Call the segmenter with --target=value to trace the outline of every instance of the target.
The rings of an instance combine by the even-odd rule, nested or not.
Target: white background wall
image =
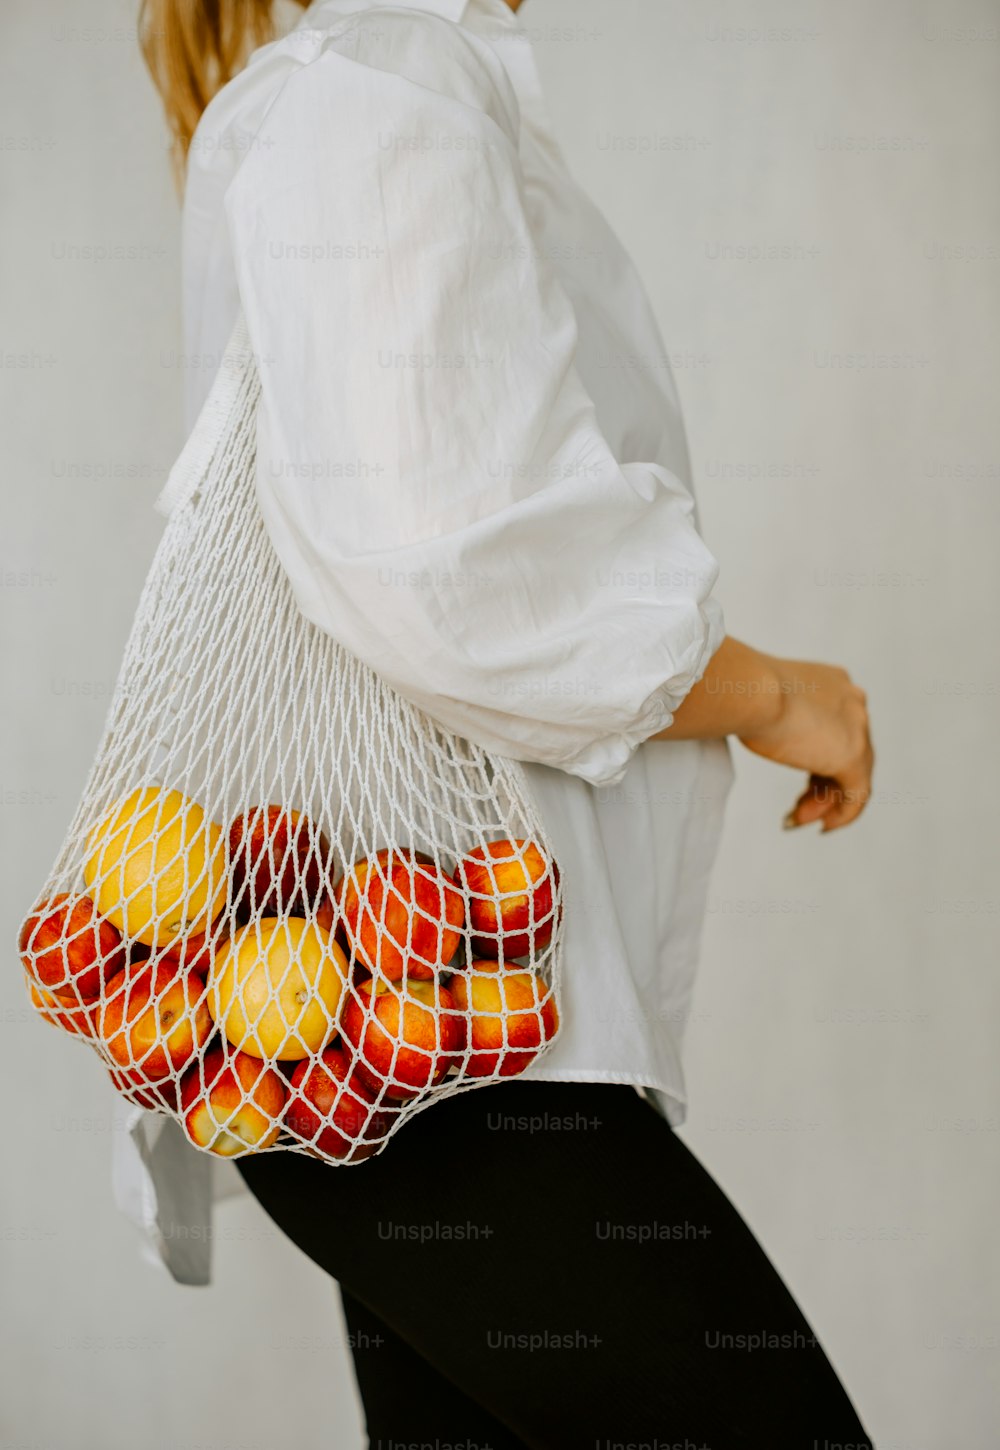
[[[998,495],[1000,440],[997,435],[1000,80],[1000,6],[987,0],[933,5],[923,0],[757,0],[531,0],[525,8],[567,156],[637,255],[678,365],[706,531],[721,561],[731,631],[776,652],[846,662],[870,692],[879,754],[877,797],[862,825],[822,844],[778,828],[800,782],[743,754],[712,899],[688,1065],[692,1108],[685,1136],[739,1205],[804,1304],[883,1450],[993,1450],[997,1417],[1000,1070],[996,949]],[[180,442],[177,219],[157,107],[134,48],[134,0],[5,0],[0,84],[4,515],[0,549],[6,692],[0,777],[5,942],[50,864],[94,748],[135,600],[160,528],[150,503]],[[5,1152],[0,1229],[4,1292],[0,1450],[350,1449],[361,1437],[334,1291],[244,1197],[220,1213],[213,1288],[182,1291],[139,1261],[134,1233],[112,1210],[107,1127],[115,1105],[96,1062],[27,1017],[12,947],[2,993]],[[101,244],[137,249],[132,260],[71,261],[66,249]],[[737,248],[785,248],[772,260],[751,260]]]

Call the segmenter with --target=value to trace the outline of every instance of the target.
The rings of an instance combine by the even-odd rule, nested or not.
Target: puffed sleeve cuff
[[[705,627],[703,643],[693,651],[696,658],[691,668],[677,673],[650,696],[633,728],[604,738],[582,748],[575,756],[560,762],[560,768],[596,787],[611,787],[621,782],[637,749],[648,740],[671,725],[675,713],[693,686],[701,680],[712,657],[725,638],[725,627],[722,609],[713,597],[701,609]]]

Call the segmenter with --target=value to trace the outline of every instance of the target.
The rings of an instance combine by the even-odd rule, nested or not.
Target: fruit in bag
[[[326,1048],[319,1060],[304,1060],[298,1063],[291,1078],[291,1093],[284,1117],[284,1127],[307,1143],[312,1153],[338,1160],[360,1161],[376,1152],[389,1127],[389,1116],[385,1110],[373,1106],[374,1098],[369,1088],[352,1067],[352,1061],[341,1047]]]
[[[468,1046],[472,1050],[463,1070],[464,1075],[475,1077],[489,1076],[497,1072],[502,1077],[512,1076],[526,1069],[542,1047],[554,1036],[558,1028],[558,1014],[554,996],[545,983],[530,971],[507,971],[496,962],[476,960],[468,971],[456,973],[450,980],[449,987],[457,1006],[469,1016]]]
[[[329,843],[313,827],[308,819],[297,811],[270,805],[256,808],[236,817],[229,830],[229,855],[231,879],[231,898],[241,916],[312,915],[321,893],[323,869],[330,852]]]
[[[178,1110],[178,1085],[175,1079],[169,1078],[156,1082],[147,1082],[140,1084],[131,1080],[128,1073],[115,1068],[108,1068],[108,1075],[116,1090],[134,1105],[142,1107],[148,1111],[176,1114]]]
[[[341,1029],[346,1040],[359,1052],[358,1075],[376,1093],[386,1084],[386,1095],[399,1100],[415,1097],[419,1092],[440,1082],[455,1063],[455,1054],[461,1051],[464,1036],[463,1024],[455,1010],[455,1001],[447,989],[423,978],[395,983],[383,977],[355,985],[349,992],[342,1014]]]
[[[505,960],[541,953],[551,942],[555,918],[554,901],[555,866],[549,863],[534,842],[523,840],[504,840],[477,847],[460,861],[456,871],[456,879],[470,892],[469,915],[473,950],[485,958],[498,956],[502,947]]]
[[[123,1072],[127,1081],[139,1085],[169,1077],[182,1069],[204,1046],[212,1034],[212,1023],[205,999],[205,980],[194,973],[178,974],[170,963],[159,961],[140,966],[138,970],[125,970],[110,982],[94,1015],[98,1039],[111,1063]]]
[[[146,787],[134,791],[113,806],[89,834],[83,876],[101,915],[109,919],[127,938],[157,948],[168,944],[180,935],[202,933],[224,908],[227,892],[225,841],[220,827],[206,819],[202,806],[175,790]]]
[[[203,1062],[189,1068],[181,1084],[181,1105],[186,1133],[195,1145],[223,1157],[231,1157],[249,1151],[260,1151],[273,1145],[278,1138],[287,1096],[287,1086],[279,1073],[248,1054],[215,1047],[206,1052]]]
[[[256,1058],[295,1061],[320,1051],[334,1034],[349,965],[339,945],[314,922],[295,917],[255,919],[236,934],[216,955],[210,983],[209,1004],[211,1015],[233,1047]]]
[[[355,863],[336,885],[335,896],[352,949],[368,968],[395,982],[407,975],[413,979],[430,979],[456,955],[466,914],[463,899],[453,878],[440,870],[429,855],[409,850],[381,850],[372,858]]]
[[[91,897],[59,893],[33,911],[23,924],[19,939],[19,948],[25,968],[45,991],[64,995],[68,1002],[93,1001],[99,997],[103,983],[124,967],[126,956],[121,934],[111,922],[101,919]]]
[[[94,1026],[91,1005],[79,1005],[41,988],[30,974],[25,972],[25,983],[32,1006],[46,1022],[67,1032],[88,1038],[93,1036]]]
[[[174,938],[159,960],[171,964],[177,972],[193,971],[204,978],[208,976],[218,952],[228,938],[223,919],[213,924],[206,931]]]

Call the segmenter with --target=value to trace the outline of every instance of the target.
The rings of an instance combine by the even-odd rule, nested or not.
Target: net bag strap
[[[256,395],[259,387],[250,338],[245,318],[241,311],[224,353],[215,379],[195,424],[154,505],[157,511],[167,517],[194,496],[205,480],[220,443],[227,436],[234,414],[256,406]]]

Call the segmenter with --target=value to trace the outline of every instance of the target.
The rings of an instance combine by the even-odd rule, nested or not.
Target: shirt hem
[[[681,1121],[687,1113],[687,1098],[685,1094],[670,1086],[653,1074],[640,1074],[601,1069],[555,1069],[538,1067],[501,1081],[534,1081],[612,1083],[660,1093],[667,1099],[677,1115],[675,1121]]]

